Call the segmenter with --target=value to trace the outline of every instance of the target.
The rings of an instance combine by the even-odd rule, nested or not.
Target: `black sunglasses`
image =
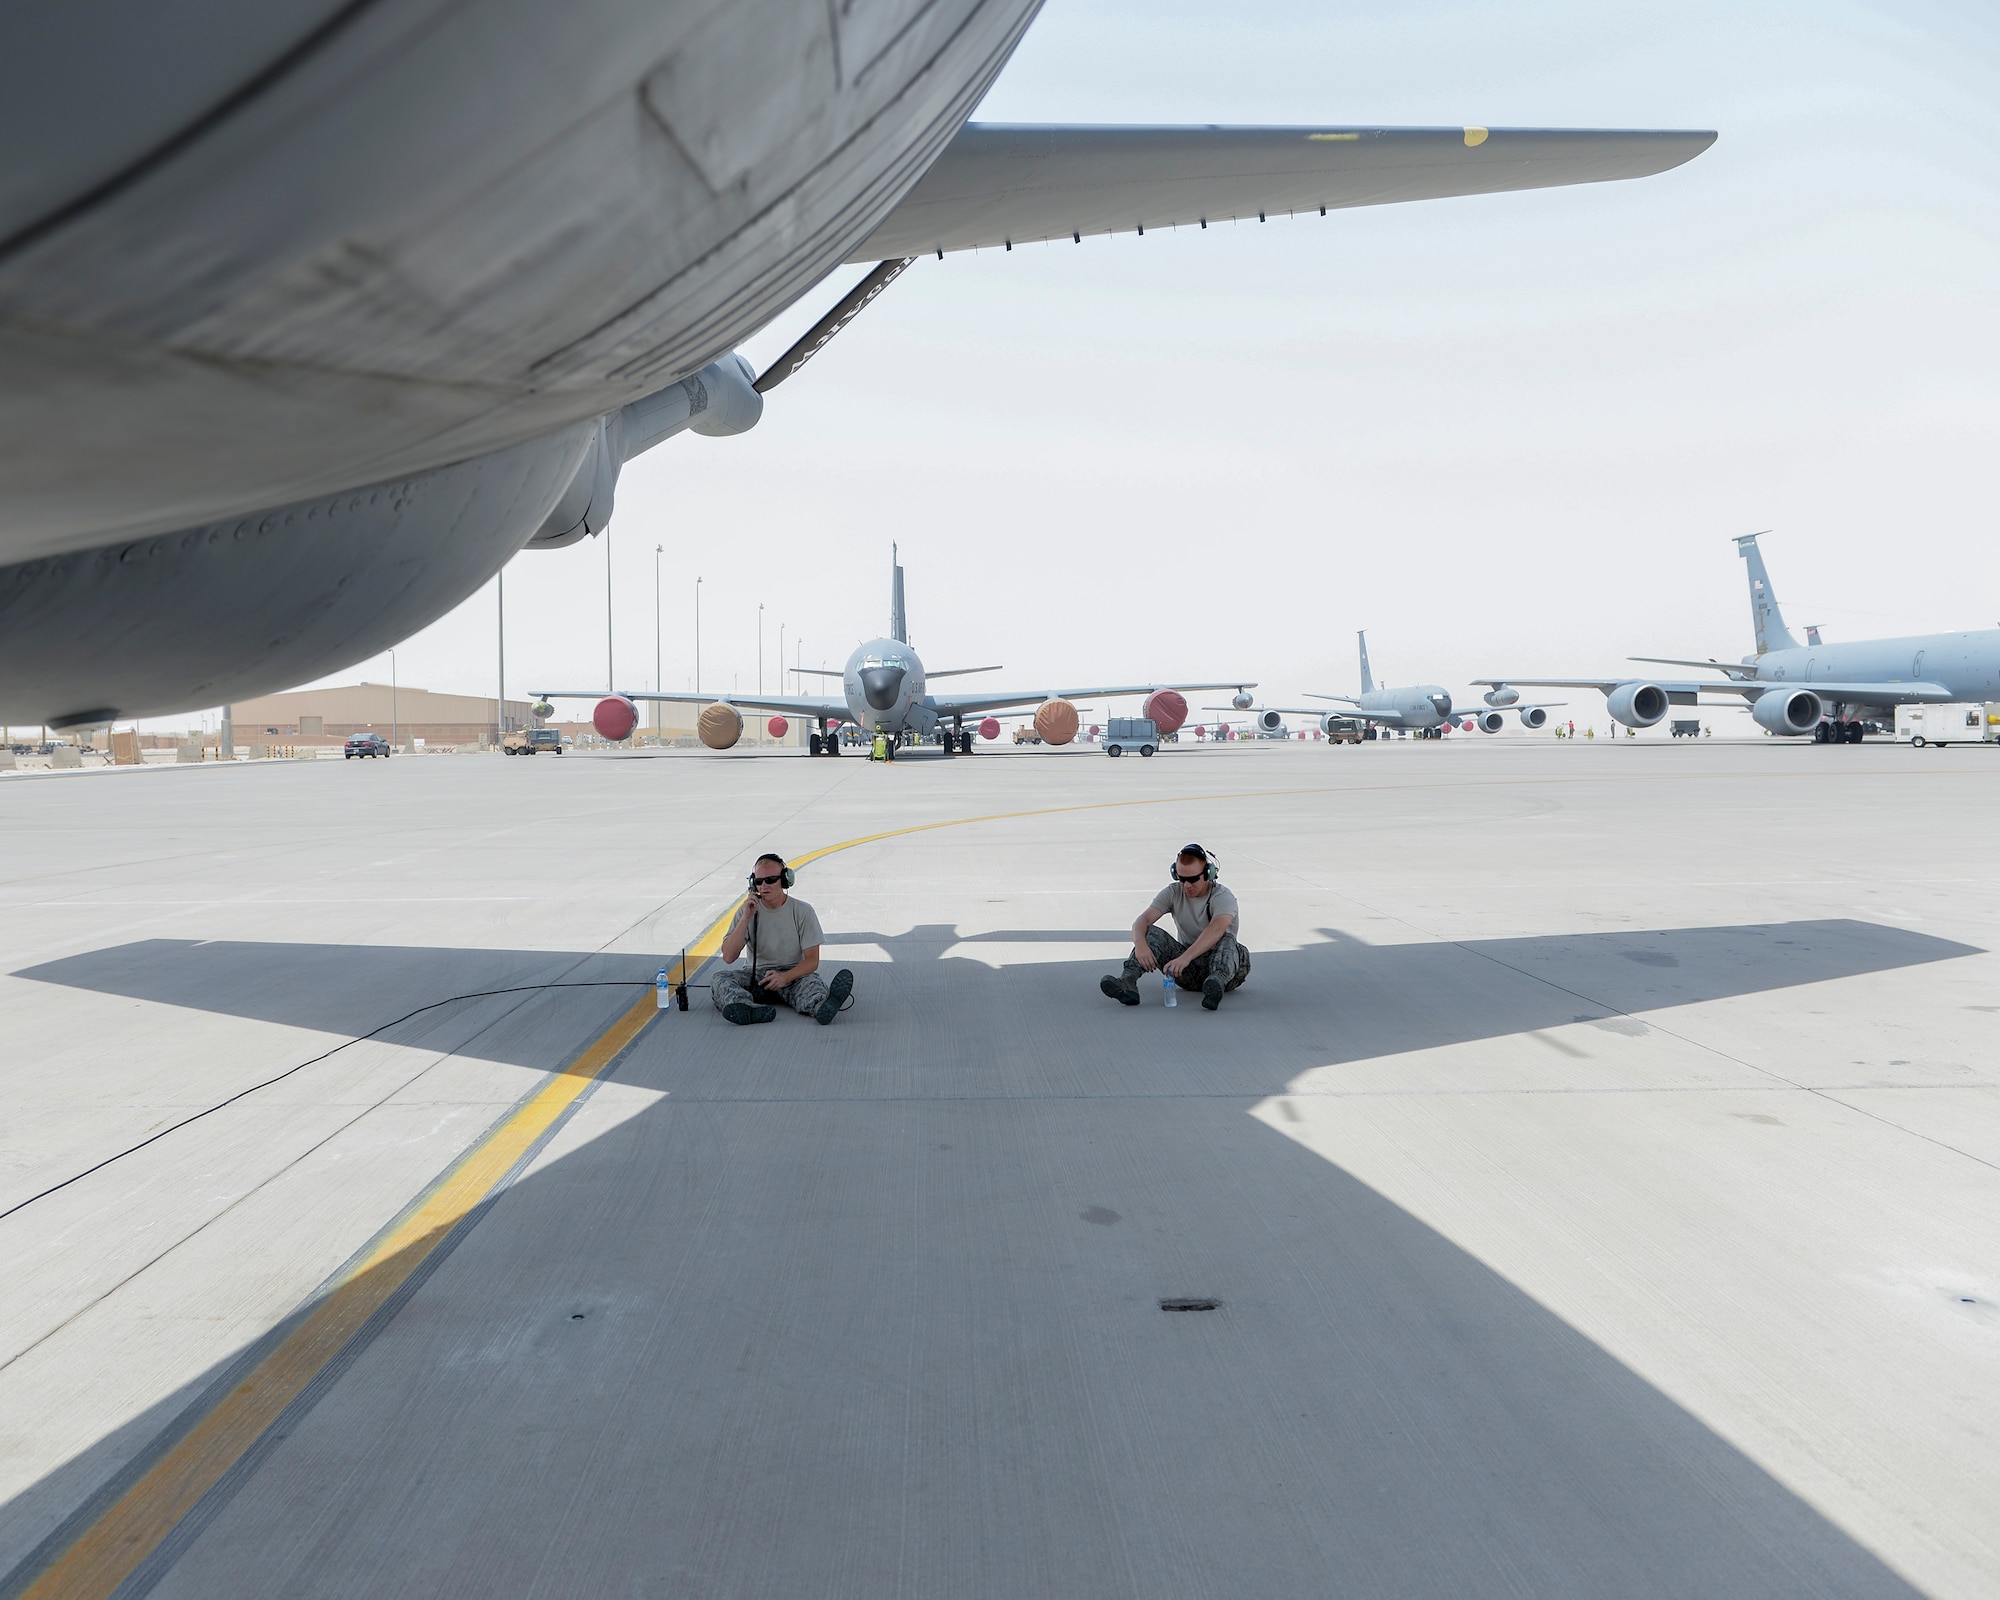
[[[772,876],[752,876],[752,882],[754,886],[761,887],[783,883],[783,873]]]
[[[1192,875],[1186,875],[1176,872],[1177,880],[1183,884],[1191,884],[1204,880],[1208,872],[1204,869]]]

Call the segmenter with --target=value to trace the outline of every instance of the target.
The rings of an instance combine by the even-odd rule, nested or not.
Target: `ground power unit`
[[[1897,707],[1895,735],[1898,742],[1906,742],[1916,747],[1972,742],[1994,743],[1996,732],[1995,716],[1984,703],[1957,703],[1908,705]]]

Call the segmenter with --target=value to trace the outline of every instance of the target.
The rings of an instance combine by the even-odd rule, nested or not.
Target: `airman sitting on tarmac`
[[[1250,973],[1250,958],[1238,935],[1238,899],[1218,881],[1216,862],[1200,845],[1191,842],[1179,851],[1171,867],[1171,881],[1161,889],[1132,927],[1133,950],[1119,975],[1102,978],[1100,991],[1128,1006],[1138,1006],[1140,973],[1162,969],[1179,988],[1201,990],[1203,1008],[1215,1011],[1224,994],[1238,987]],[[1171,912],[1178,938],[1155,925]]]
[[[852,991],[853,973],[842,967],[829,981],[819,976],[822,929],[813,907],[788,892],[796,877],[780,856],[768,853],[758,857],[749,878],[749,892],[722,941],[721,954],[726,965],[715,973],[710,987],[714,1004],[730,1022],[743,1025],[773,1021],[776,1000],[824,1025],[831,1024]],[[749,959],[742,967],[735,964],[748,945]]]

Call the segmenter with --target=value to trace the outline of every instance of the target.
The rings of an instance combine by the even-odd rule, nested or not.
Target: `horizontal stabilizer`
[[[1636,178],[1664,172],[1701,154],[1717,137],[1709,131],[1051,125],[967,124],[912,190],[846,259],[858,262],[1103,235],[1401,202]]]

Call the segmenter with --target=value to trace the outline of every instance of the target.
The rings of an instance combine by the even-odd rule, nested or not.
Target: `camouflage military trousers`
[[[1225,934],[1206,952],[1189,963],[1177,986],[1198,991],[1209,976],[1221,977],[1226,992],[1235,990],[1247,977],[1250,970],[1250,954],[1232,932]],[[1156,925],[1147,930],[1148,944],[1157,966],[1164,968],[1166,963],[1184,953],[1188,946]],[[1142,974],[1134,953],[1125,959],[1122,977],[1126,984],[1136,986]]]
[[[800,1014],[811,1016],[828,997],[828,983],[817,971],[803,975],[786,988],[774,989],[760,986],[753,993],[748,970],[724,966],[716,972],[711,981],[711,995],[717,1010],[724,1010],[733,1003],[755,1004],[764,1003],[786,1005]]]

